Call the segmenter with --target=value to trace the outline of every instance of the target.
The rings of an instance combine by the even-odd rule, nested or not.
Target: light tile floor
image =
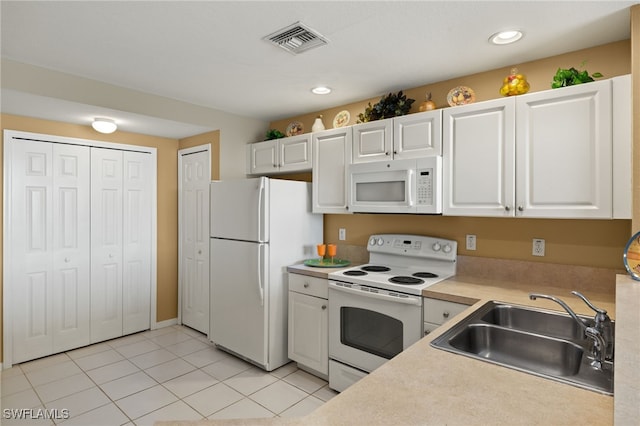
[[[91,426],[108,425],[151,425],[157,420],[186,420],[240,418],[287,417],[302,416],[309,413],[337,394],[328,387],[327,382],[297,368],[293,362],[269,373],[216,348],[203,334],[183,326],[173,326],[151,331],[143,332],[17,365],[2,371],[0,383],[2,416],[0,425],[50,425],[54,424]],[[7,409],[32,409],[30,417],[43,417],[42,413],[58,413],[59,419],[14,419]]]

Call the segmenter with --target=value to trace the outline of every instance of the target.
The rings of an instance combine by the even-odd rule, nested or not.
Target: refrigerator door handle
[[[258,220],[257,229],[258,233],[257,237],[259,241],[263,241],[263,232],[262,228],[265,212],[264,206],[263,206],[265,187],[265,178],[260,178],[260,181],[258,191],[258,214],[257,216]]]
[[[264,255],[264,245],[260,244],[258,247],[258,266],[257,270],[258,280],[258,288],[261,302],[261,306],[264,306],[264,298],[263,275],[263,269],[264,263],[263,259]]]

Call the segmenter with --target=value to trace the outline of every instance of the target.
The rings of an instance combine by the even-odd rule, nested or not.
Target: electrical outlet
[[[543,239],[533,239],[532,255],[535,256],[545,256],[545,240]]]
[[[466,249],[469,250],[476,250],[476,235],[468,234],[466,236]]]
[[[339,231],[339,240],[342,241],[346,240],[346,229],[344,228],[340,228]]]

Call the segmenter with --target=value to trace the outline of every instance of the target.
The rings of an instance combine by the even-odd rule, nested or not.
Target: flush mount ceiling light
[[[95,118],[92,123],[92,127],[97,131],[101,133],[108,134],[112,133],[118,128],[114,120],[107,118]]]
[[[523,33],[518,30],[508,30],[506,31],[502,31],[494,34],[488,39],[492,44],[501,45],[513,43],[519,40],[523,37]]]
[[[325,95],[331,93],[331,89],[329,87],[323,86],[318,86],[311,89],[312,93],[320,95]]]

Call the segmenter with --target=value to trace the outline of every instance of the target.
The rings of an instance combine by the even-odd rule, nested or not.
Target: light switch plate
[[[346,229],[344,228],[340,228],[339,231],[339,240],[342,241],[346,240]]]

